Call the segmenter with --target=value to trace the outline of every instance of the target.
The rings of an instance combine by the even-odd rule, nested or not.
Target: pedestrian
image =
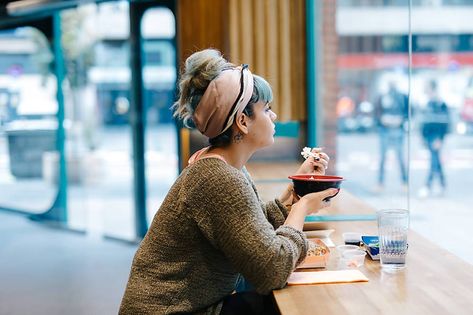
[[[156,215],[134,258],[126,290],[120,308],[120,314],[167,314],[184,313],[207,314],[270,314],[276,311],[271,301],[271,290],[283,287],[292,271],[306,256],[308,244],[302,229],[305,216],[329,205],[322,199],[336,194],[337,190],[331,189],[306,195],[299,199],[294,197],[291,184],[277,199],[265,203],[261,201],[250,177],[245,168],[245,164],[254,152],[273,143],[275,113],[271,110],[272,92],[270,86],[263,78],[252,74],[246,65],[236,66],[224,59],[217,50],[207,49],[193,54],[185,61],[185,68],[180,80],[180,96],[174,107],[176,115],[187,124],[193,124],[201,133],[209,138],[210,146],[194,154],[171,188]],[[324,152],[317,152],[319,158],[311,158],[304,161],[297,172],[301,174],[324,174],[329,158]],[[243,277],[251,284],[255,291],[235,293],[237,282]],[[285,205],[293,206],[290,212]]]
[[[450,129],[450,120],[448,106],[439,96],[437,82],[433,79],[427,84],[426,91],[429,100],[423,113],[421,131],[423,141],[430,154],[430,167],[425,186],[419,191],[419,197],[428,197],[433,191],[433,183],[436,178],[438,178],[440,186],[438,190],[434,190],[435,195],[442,195],[445,193],[446,183],[441,156],[441,151],[443,147],[445,137]]]
[[[399,91],[394,82],[389,82],[388,92],[380,96],[375,105],[375,116],[378,127],[380,139],[380,157],[378,179],[378,193],[384,189],[385,179],[385,165],[387,152],[391,149],[393,150],[397,159],[400,171],[401,181],[403,188],[407,189],[407,171],[404,159],[404,149],[405,125],[408,119],[408,100],[407,96]]]

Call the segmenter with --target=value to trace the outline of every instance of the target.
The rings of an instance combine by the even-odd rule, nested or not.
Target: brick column
[[[330,155],[331,159],[330,167],[327,171],[328,174],[335,174],[336,168],[337,153],[336,149],[337,127],[337,119],[336,108],[338,89],[338,70],[337,66],[338,46],[338,36],[336,30],[336,16],[337,0],[323,0],[320,5],[321,33],[319,36],[320,59],[318,60],[319,94],[319,98],[317,103],[318,109],[318,125],[320,138],[318,142],[324,147],[326,152]]]

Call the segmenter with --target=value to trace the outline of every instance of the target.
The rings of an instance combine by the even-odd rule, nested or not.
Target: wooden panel
[[[306,25],[293,18],[291,21],[291,56],[295,56],[291,60],[290,69],[297,69],[297,71],[291,71],[291,85],[293,91],[301,91],[301,86],[305,92],[306,90],[306,44]],[[307,117],[306,99],[306,93],[293,93],[293,105],[291,106],[292,112],[291,116],[302,119]],[[305,3],[301,1],[291,2],[290,11],[290,16],[299,17],[305,17]]]
[[[254,52],[253,41],[254,43],[253,15],[253,11],[252,0],[239,0],[241,6],[239,12],[239,27],[240,33],[239,40],[239,44],[241,47],[241,54],[239,63],[244,63],[249,64],[251,68],[254,68],[253,56]],[[229,13],[232,14],[232,12]]]
[[[230,22],[229,26],[231,62],[240,63],[248,63],[253,72],[262,76],[272,85],[274,93],[273,109],[278,115],[278,121],[299,120],[305,120],[305,98],[306,91],[305,78],[305,0],[230,0],[229,8]]]
[[[280,57],[279,61],[280,75],[280,90],[279,92],[280,100],[279,110],[280,120],[288,120],[291,116],[291,94],[293,91],[291,84],[291,56],[291,48],[292,43],[290,35],[290,5],[289,0],[280,0],[278,9],[279,17],[279,45]]]
[[[272,85],[274,93],[273,109],[278,115],[278,121],[301,120],[306,120],[305,51],[305,0],[231,0],[227,1],[215,0],[179,0],[177,13],[179,58],[182,64],[186,57],[198,50],[210,47],[219,49],[231,61],[237,64],[248,63],[253,72],[262,76]]]
[[[226,56],[232,58],[233,62],[240,63],[238,60],[235,60],[235,56],[240,56],[241,52],[239,42],[240,42],[239,37],[240,33],[238,29],[239,21],[239,14],[236,13],[239,12],[239,0],[229,0],[229,12],[233,12],[233,14],[229,14],[229,41],[230,45],[229,48],[230,56]]]
[[[265,13],[267,16],[267,25],[265,30],[264,30],[267,34],[267,38],[266,53],[268,62],[267,67],[264,72],[265,77],[272,86],[274,94],[274,100],[272,106],[275,113],[279,115],[278,120],[281,120],[279,106],[279,99],[280,87],[279,82],[280,75],[279,77],[280,70],[278,66],[279,53],[278,46],[278,10],[274,0],[265,0]]]
[[[213,0],[179,0],[177,9],[178,47],[180,64],[192,53],[199,50],[211,47],[218,49],[224,54],[229,54],[229,14],[228,16],[229,9],[227,1]]]
[[[267,16],[265,13],[265,5],[264,1],[254,1],[253,4],[254,31],[254,35],[253,39],[255,52],[254,57],[254,64],[253,71],[258,74],[265,76],[268,65],[266,55],[267,46],[266,48],[267,26]]]

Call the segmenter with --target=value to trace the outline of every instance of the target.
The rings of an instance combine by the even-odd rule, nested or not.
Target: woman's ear
[[[244,135],[248,134],[248,121],[249,119],[247,115],[243,113],[242,113],[237,117],[236,121],[235,119],[236,126],[240,132]]]

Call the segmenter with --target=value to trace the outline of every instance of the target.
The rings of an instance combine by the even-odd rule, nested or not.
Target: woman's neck
[[[223,157],[228,164],[240,170],[241,170],[246,163],[250,158],[253,155],[254,151],[250,150],[245,145],[241,144],[233,144],[233,143],[226,147],[211,147],[207,153],[212,154],[217,154]]]

